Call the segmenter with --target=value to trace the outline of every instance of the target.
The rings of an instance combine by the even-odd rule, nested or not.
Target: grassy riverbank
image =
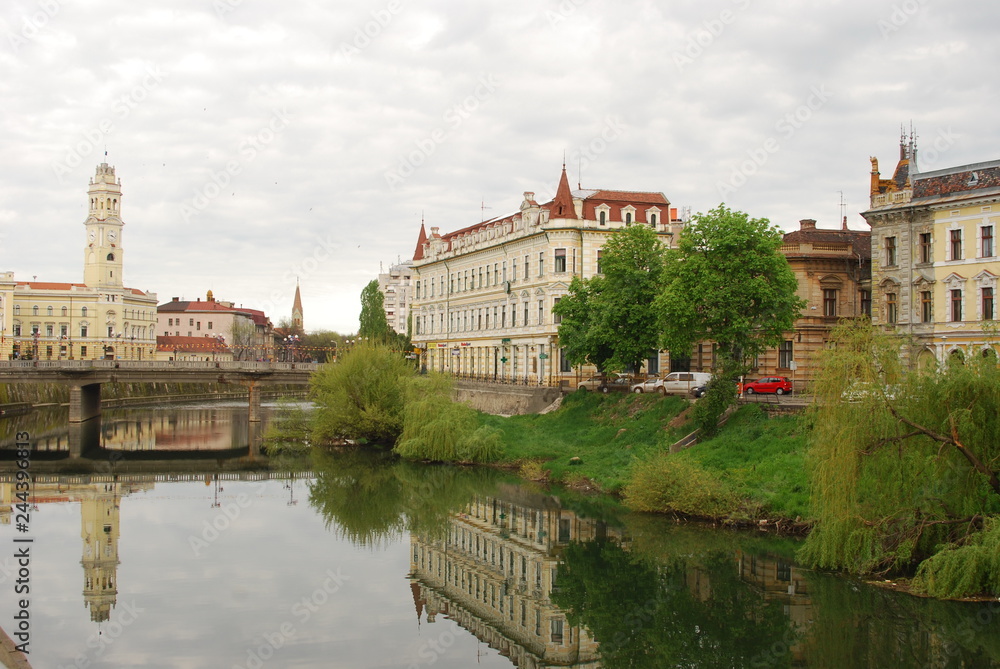
[[[547,414],[504,417],[482,415],[482,422],[502,432],[504,448],[503,464],[518,466],[524,474],[533,478],[544,477],[573,486],[593,482],[601,491],[624,495],[632,507],[694,515],[735,517],[742,520],[809,518],[809,496],[805,457],[808,429],[802,416],[769,417],[758,407],[750,404],[740,409],[715,437],[684,451],[670,455],[669,446],[692,429],[682,413],[689,403],[680,397],[661,398],[649,395],[602,395],[591,393],[568,394],[559,410]],[[724,504],[708,509],[702,495],[707,488],[718,492]],[[669,472],[674,472],[682,485],[664,489],[670,478]]]

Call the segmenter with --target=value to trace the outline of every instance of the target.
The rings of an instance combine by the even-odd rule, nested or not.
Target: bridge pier
[[[248,390],[249,414],[249,421],[252,423],[258,423],[262,420],[261,401],[261,386],[254,380],[252,379],[247,382]]]
[[[91,383],[82,385],[74,385],[70,387],[69,418],[69,423],[81,423],[101,415],[101,383]]]

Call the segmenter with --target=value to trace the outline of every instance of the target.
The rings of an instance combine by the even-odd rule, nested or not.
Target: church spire
[[[413,261],[422,260],[424,257],[424,250],[423,248],[427,241],[427,237],[424,222],[422,216],[421,226],[413,257]]]
[[[292,323],[294,331],[299,332],[304,332],[303,325],[303,310],[298,279],[297,279],[292,311]]]

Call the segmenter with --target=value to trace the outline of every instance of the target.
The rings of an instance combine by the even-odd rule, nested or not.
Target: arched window
[[[606,225],[606,211],[601,210],[599,214],[599,224],[603,226]]]
[[[50,306],[48,306],[46,312],[48,316],[52,316],[53,314],[53,308],[50,304]]]
[[[85,306],[83,306],[81,310],[81,314],[84,318],[85,317],[87,316],[88,308]]]
[[[654,227],[656,226],[657,222],[657,214],[653,213],[650,217],[650,225]]]
[[[20,306],[21,305],[18,304],[14,305],[14,315],[20,315]]]
[[[33,315],[38,315],[38,307],[37,305],[33,305],[32,309]]]
[[[107,261],[114,261],[115,259],[114,255],[113,253],[109,253],[106,258]]]
[[[63,306],[61,309],[61,314],[63,317],[67,316],[68,310],[66,306]]]
[[[626,218],[625,222],[626,226],[631,225],[632,221],[632,214],[633,213],[630,212],[626,213]]]

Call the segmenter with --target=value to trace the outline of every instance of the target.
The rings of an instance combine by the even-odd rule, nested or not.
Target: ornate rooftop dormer
[[[877,157],[870,157],[871,164],[870,187],[870,204],[872,208],[896,204],[904,204],[910,201],[912,194],[912,187],[911,174],[917,173],[916,156],[916,135],[912,129],[908,140],[905,133],[901,132],[899,158],[892,177],[888,179],[881,179]]]

